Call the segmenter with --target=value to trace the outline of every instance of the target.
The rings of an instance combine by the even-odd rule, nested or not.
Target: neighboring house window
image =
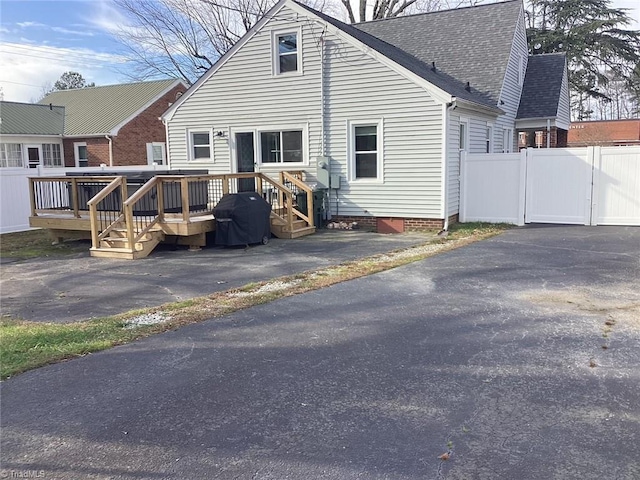
[[[518,135],[518,144],[519,148],[525,148],[529,146],[528,143],[528,136],[527,132],[519,132]]]
[[[383,145],[382,122],[367,123],[350,124],[349,153],[349,168],[351,180],[382,180],[382,159]]]
[[[485,151],[486,149],[486,153],[491,153],[493,150],[493,139],[492,141],[493,133],[493,128],[491,125],[487,125],[486,130],[486,136],[485,140],[486,146]]]
[[[513,144],[512,146],[513,138],[513,130],[511,129],[503,129],[503,153],[511,153],[513,149]]]
[[[211,141],[212,136],[211,132],[203,131],[194,131],[190,132],[191,154],[191,160],[203,160],[212,158],[211,152],[212,148]]]
[[[42,144],[43,162],[43,167],[62,167],[62,161],[60,144]]]
[[[301,47],[300,41],[301,35],[301,28],[295,31],[281,32],[273,32],[272,42],[274,69],[274,74],[278,75],[290,73],[301,72],[302,68]]]
[[[165,143],[161,142],[146,143],[147,151],[147,161],[149,165],[166,165],[166,150]]]
[[[289,130],[287,131],[266,131],[260,132],[261,163],[303,163],[303,130]]]
[[[544,139],[544,132],[542,131],[536,131],[535,134],[535,144],[536,148],[542,148]]]
[[[23,159],[22,148],[21,144],[13,144],[8,143],[4,144],[0,144],[0,167],[9,168],[22,167],[24,166]]]
[[[86,142],[75,142],[74,144],[75,162],[77,167],[88,167],[88,155],[87,146]]]

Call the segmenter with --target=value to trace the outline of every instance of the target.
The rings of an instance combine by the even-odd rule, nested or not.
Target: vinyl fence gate
[[[519,225],[527,223],[539,223],[640,226],[640,146],[620,147],[594,147],[551,149],[529,149],[513,154],[471,154],[461,158],[460,222],[483,221],[513,223]]]

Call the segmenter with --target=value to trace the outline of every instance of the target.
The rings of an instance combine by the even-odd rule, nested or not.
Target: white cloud
[[[0,25],[0,33],[10,33],[10,30],[4,27],[1,27]]]
[[[37,22],[26,21],[24,22],[20,22],[16,23],[16,25],[22,28],[44,27],[48,27],[45,24]]]
[[[0,42],[0,63],[4,67],[0,73],[0,86],[2,86],[5,100],[24,102],[28,102],[39,98],[43,86],[47,84],[52,85],[66,71],[79,71],[88,82],[94,82],[98,85],[118,83],[118,75],[114,70],[118,65],[122,67],[126,59],[117,55],[100,53],[89,49],[75,48],[59,48],[47,46],[39,46],[5,42]]]
[[[60,33],[73,35],[86,36],[94,36],[94,33],[89,31],[83,30],[71,30],[66,28],[60,27],[51,27],[51,30]]]

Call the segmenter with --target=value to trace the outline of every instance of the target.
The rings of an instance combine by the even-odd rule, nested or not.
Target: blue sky
[[[63,72],[71,70],[80,72],[89,82],[93,81],[97,84],[117,83],[128,80],[123,73],[126,69],[120,46],[110,33],[120,19],[107,1],[97,0],[54,1],[2,0],[0,7],[0,80],[5,100],[18,101],[29,101],[40,96],[43,86],[48,83],[53,84]]]
[[[0,0],[0,84],[5,100],[27,102],[39,99],[44,85],[51,85],[67,70],[79,71],[87,81],[102,85],[129,81],[126,75],[127,65],[122,53],[122,48],[110,33],[118,30],[124,20],[108,0]],[[638,0],[613,0],[612,4],[617,7],[632,8],[631,15],[637,22],[634,28],[640,29],[640,11]]]

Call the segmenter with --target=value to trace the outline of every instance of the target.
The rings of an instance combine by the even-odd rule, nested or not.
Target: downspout
[[[109,166],[112,167],[113,167],[113,148],[112,137],[109,135],[105,135],[105,138],[108,140],[109,144]]]
[[[324,60],[325,56],[324,45],[324,37],[325,33],[324,28],[320,38],[320,51],[321,55],[320,70],[320,85],[321,107],[321,156],[325,156],[326,149],[325,144],[325,110],[324,67]],[[329,168],[330,171],[330,165]]]
[[[169,137],[168,124],[167,120],[160,117],[159,119],[161,120],[165,127],[165,147],[166,163],[165,167],[169,170],[170,170],[170,166],[169,145]],[[230,138],[231,136],[231,127],[229,127],[229,140],[228,144],[231,140]]]
[[[448,176],[449,172],[448,165],[448,135],[449,113],[456,108],[455,101],[443,104],[443,183],[443,189],[442,187],[443,194],[442,198],[443,212],[443,230],[448,231],[449,224],[448,207]]]

